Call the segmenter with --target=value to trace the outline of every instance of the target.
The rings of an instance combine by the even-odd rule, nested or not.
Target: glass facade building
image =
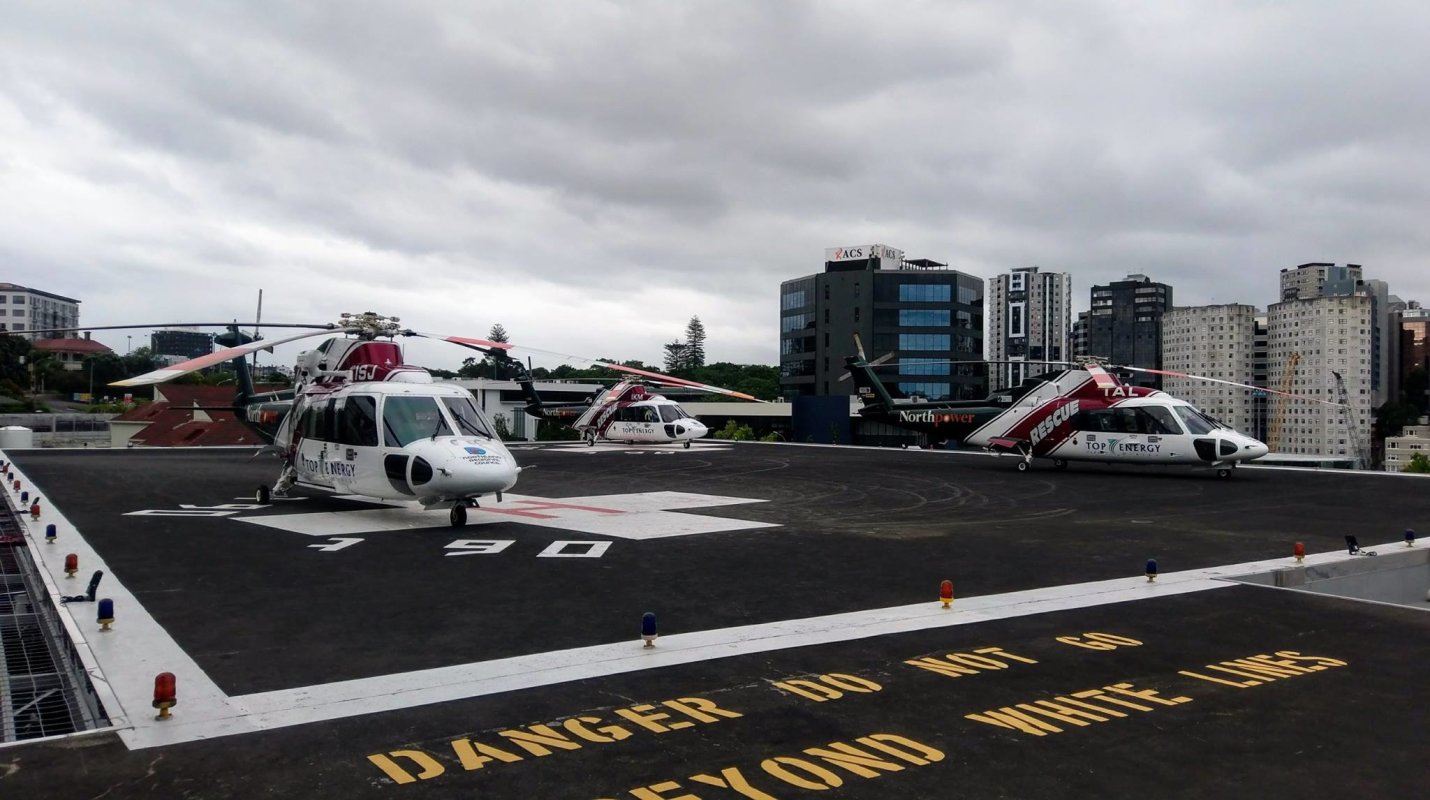
[[[845,372],[843,359],[856,353],[854,338],[857,333],[870,360],[893,352],[879,374],[893,392],[930,399],[969,399],[987,396],[986,368],[980,364],[950,364],[954,361],[978,361],[983,358],[984,280],[926,259],[904,260],[900,251],[880,245],[827,249],[824,272],[782,282],[780,290],[780,378],[782,394],[788,401],[800,396],[854,394],[854,382],[838,380]]]

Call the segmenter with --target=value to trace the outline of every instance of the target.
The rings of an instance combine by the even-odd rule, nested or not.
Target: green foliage
[[[717,439],[739,441],[750,441],[755,439],[753,429],[748,425],[739,423],[733,419],[729,419],[723,428],[713,433],[713,438]]]
[[[506,414],[499,413],[492,416],[492,421],[498,436],[502,441],[507,441],[513,438],[508,419]]]
[[[1424,474],[1430,474],[1430,458],[1424,453],[1415,453],[1408,463],[1402,470],[1402,472]]]
[[[664,345],[665,354],[664,359],[664,371],[671,374],[682,372],[686,367],[686,344],[677,340]]]
[[[152,371],[158,367],[158,362],[151,348],[146,346],[142,346],[133,350],[128,354],[122,357],[126,377],[134,377]]]
[[[0,381],[8,381],[11,385],[29,388],[30,382],[27,363],[21,363],[22,357],[28,356],[31,348],[30,343],[22,337],[11,335],[7,333],[0,333]]]
[[[705,365],[705,357],[704,344],[706,336],[705,329],[698,316],[692,316],[687,326],[683,354],[684,359],[683,368],[689,370],[699,369]]]
[[[759,438],[759,441],[764,442],[776,442],[783,441],[783,437],[777,432],[772,431]]]

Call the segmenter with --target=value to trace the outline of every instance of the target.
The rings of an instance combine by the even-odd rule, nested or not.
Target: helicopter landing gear
[[[255,500],[258,505],[267,505],[271,504],[271,500],[272,494],[270,488],[266,485],[261,485],[257,487],[255,495]]]
[[[1217,477],[1220,479],[1228,479],[1232,474],[1232,468],[1219,468],[1217,471]]]
[[[1029,460],[1025,459],[1021,460],[1017,463],[1017,470],[1020,472],[1026,472],[1030,469],[1031,465]]]
[[[584,436],[585,442],[588,447],[593,447],[596,442],[596,436],[594,431],[587,431]]]
[[[691,442],[690,440],[686,440],[683,444],[684,449],[689,449],[691,446]]]
[[[1067,460],[1063,459],[1054,459],[1053,464],[1054,468],[1058,470],[1064,470],[1067,468],[1068,464]]]
[[[449,514],[449,520],[451,527],[458,528],[463,527],[467,521],[467,511],[465,503],[457,503],[452,508]]]

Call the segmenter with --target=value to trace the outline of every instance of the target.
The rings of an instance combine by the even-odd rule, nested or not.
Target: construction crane
[[[1335,381],[1338,400],[1340,405],[1348,441],[1352,447],[1356,460],[1356,469],[1369,469],[1369,454],[1363,448],[1359,431],[1342,376],[1339,372],[1331,371]]]
[[[1292,351],[1288,356],[1279,389],[1281,393],[1276,396],[1274,412],[1272,416],[1267,442],[1268,450],[1273,453],[1278,452],[1280,443],[1280,437],[1284,419],[1287,412],[1287,405],[1291,398],[1288,396],[1292,389],[1294,376],[1301,357],[1299,352]]]

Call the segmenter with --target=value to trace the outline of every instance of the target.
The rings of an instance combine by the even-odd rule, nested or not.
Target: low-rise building
[[[1401,436],[1387,437],[1385,441],[1384,470],[1388,472],[1402,472],[1416,454],[1422,454],[1430,458],[1430,423],[1404,427]]]

